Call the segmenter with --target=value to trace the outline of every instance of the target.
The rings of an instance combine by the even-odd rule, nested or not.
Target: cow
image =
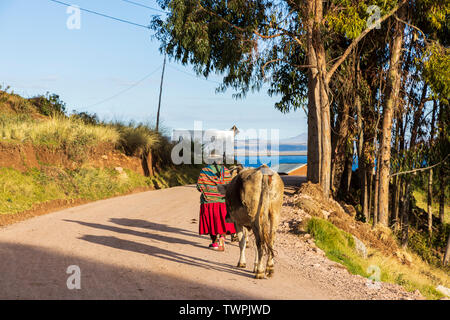
[[[244,268],[246,267],[245,251],[247,239],[247,234],[249,230],[253,231],[256,242],[254,273],[256,279],[262,279],[266,276],[271,277],[274,273],[274,261],[273,263],[275,234],[278,226],[284,191],[284,183],[278,174],[265,165],[263,165],[258,168],[249,168],[239,169],[239,173],[235,176],[229,184],[219,186],[219,192],[225,196],[227,211],[226,221],[235,223],[239,241],[240,253],[239,261],[237,267]],[[266,268],[264,268],[263,261],[263,256],[266,252],[268,256]]]

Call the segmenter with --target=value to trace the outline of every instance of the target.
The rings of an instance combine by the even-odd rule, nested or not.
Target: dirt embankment
[[[138,157],[130,157],[125,155],[117,150],[112,146],[107,144],[95,146],[83,151],[83,155],[75,161],[65,150],[44,146],[34,146],[31,144],[18,144],[4,143],[0,142],[0,168],[12,168],[21,172],[25,172],[31,169],[36,169],[44,172],[55,167],[70,170],[74,170],[83,166],[90,166],[96,168],[114,168],[119,167],[131,170],[145,176],[142,160]],[[52,212],[61,209],[68,208],[87,203],[90,200],[82,199],[58,199],[35,204],[30,210],[10,215],[0,215],[0,227],[8,225],[34,217]],[[126,193],[129,194],[149,190],[149,188],[141,187]]]
[[[29,144],[10,144],[0,142],[0,167],[9,167],[24,172],[32,168],[41,169],[48,166],[56,166],[61,168],[73,170],[83,165],[89,165],[97,168],[120,167],[131,170],[144,175],[144,171],[142,161],[139,157],[129,157],[120,152],[110,145],[100,145],[83,150],[83,155],[78,155],[75,159],[63,149],[46,146],[36,146]]]
[[[306,224],[311,217],[320,217],[338,225],[351,234],[356,234],[366,243],[372,245],[382,252],[387,249],[387,245],[393,241],[391,237],[387,237],[381,230],[368,231],[363,224],[352,217],[351,209],[341,205],[332,199],[325,199],[320,189],[315,184],[305,183],[300,188],[290,187],[286,188],[280,223],[277,234],[276,249],[278,253],[278,259],[283,261],[292,272],[299,272],[306,278],[317,282],[319,287],[340,299],[408,300],[425,299],[419,291],[409,292],[397,284],[382,282],[374,282],[362,276],[351,274],[346,267],[327,258],[326,253],[316,245],[314,238],[305,231]]]

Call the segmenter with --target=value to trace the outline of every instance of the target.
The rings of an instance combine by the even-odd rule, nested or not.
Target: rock
[[[325,252],[319,248],[318,247],[314,247],[313,250],[315,252],[323,256],[325,256]]]
[[[328,220],[329,216],[330,216],[330,212],[326,211],[327,210],[322,210],[323,217]]]
[[[354,218],[356,216],[356,212],[355,208],[351,205],[346,204],[341,202],[340,204],[341,206],[347,214]]]
[[[436,288],[436,290],[443,294],[444,295],[448,297],[450,297],[450,289],[444,286],[440,285],[439,284]]]
[[[324,218],[324,216],[321,209],[320,204],[318,203],[314,200],[308,197],[301,197],[297,202],[297,206],[308,214],[312,216],[317,216],[323,218]]]
[[[123,169],[122,167],[116,167],[115,169],[119,174],[119,179],[123,180],[127,180],[128,179],[128,175],[127,174]]]
[[[367,249],[363,242],[356,237],[354,236],[352,236],[354,240],[355,244],[355,249],[357,253],[361,256],[366,259],[367,257]]]

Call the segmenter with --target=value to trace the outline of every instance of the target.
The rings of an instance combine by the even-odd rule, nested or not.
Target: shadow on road
[[[235,274],[241,276],[253,278],[254,274],[248,270],[238,269],[233,265],[211,261],[197,257],[187,255],[171,251],[161,248],[128,240],[121,239],[111,236],[103,236],[85,235],[79,238],[81,239],[90,242],[110,247],[117,249],[146,254],[159,258],[178,263],[185,264],[206,269]]]
[[[130,229],[100,224],[96,223],[82,222],[84,221],[69,220],[65,219],[64,221],[68,222],[77,223],[81,225],[93,228],[101,229],[119,233],[142,237],[164,242],[169,243],[176,243],[195,246],[198,247],[205,248],[197,242],[195,242],[178,238],[166,236],[160,234],[156,234],[147,232],[143,232]],[[176,231],[168,231],[171,232],[178,232]],[[163,232],[164,230],[159,229]],[[171,229],[176,229],[175,227]]]
[[[259,299],[255,296],[250,296],[237,291],[219,288],[152,271],[144,272],[140,270],[118,266],[77,256],[77,252],[63,253],[36,246],[9,243],[1,242],[0,247],[0,299]],[[81,271],[81,290],[68,290],[67,285],[67,280],[70,275],[65,272],[70,265],[78,265]],[[132,246],[132,243],[117,242],[107,239],[93,238],[86,235],[86,240],[121,246]],[[133,248],[140,249],[139,246]]]
[[[157,247],[128,240],[121,239],[111,236],[106,236],[84,235],[80,239],[94,243],[99,244],[117,249],[126,250],[149,255],[175,262],[218,271],[225,272],[247,277],[253,277],[253,273],[247,270],[238,269],[233,265],[222,263],[212,262],[208,260],[183,254],[178,253]],[[177,244],[188,245],[200,248],[204,250],[210,250],[204,246],[192,241],[163,235],[106,225],[72,220],[63,220],[67,222],[77,223],[84,226],[123,234],[127,234],[159,241],[170,244]],[[147,227],[151,224],[156,230],[177,233],[185,233],[192,235],[189,231],[177,228],[169,227],[161,224],[145,222]],[[129,219],[125,219],[129,223],[142,226],[142,220]],[[121,223],[123,219],[110,219],[113,220],[120,220]]]
[[[109,221],[118,225],[130,227],[135,227],[149,229],[158,231],[169,232],[191,236],[198,238],[199,237],[198,233],[183,229],[179,228],[171,227],[167,225],[148,221],[139,219],[119,218],[111,218]]]

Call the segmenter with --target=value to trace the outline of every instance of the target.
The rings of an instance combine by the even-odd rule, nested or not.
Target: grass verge
[[[315,239],[316,245],[323,250],[328,258],[345,266],[353,274],[357,274],[368,278],[370,277],[380,281],[398,284],[402,286],[409,291],[419,290],[423,296],[429,299],[438,299],[444,296],[434,288],[438,285],[450,286],[450,277],[448,273],[441,269],[436,268],[428,264],[422,260],[415,254],[411,254],[412,260],[411,264],[404,264],[394,257],[388,257],[380,253],[378,250],[368,247],[368,256],[366,260],[356,252],[353,237],[348,233],[338,228],[331,223],[323,219],[313,217],[308,221],[307,230]]]
[[[146,177],[125,168],[123,174],[113,169],[103,169],[88,167],[84,167],[74,170],[63,169],[55,167],[45,167],[41,170],[33,169],[23,173],[11,168],[0,168],[0,214],[13,214],[32,209],[34,205],[54,200],[63,200],[80,199],[94,201],[128,193],[139,188],[158,189],[187,184],[195,182],[198,176],[198,170],[194,168],[182,168],[166,170],[152,177]]]

